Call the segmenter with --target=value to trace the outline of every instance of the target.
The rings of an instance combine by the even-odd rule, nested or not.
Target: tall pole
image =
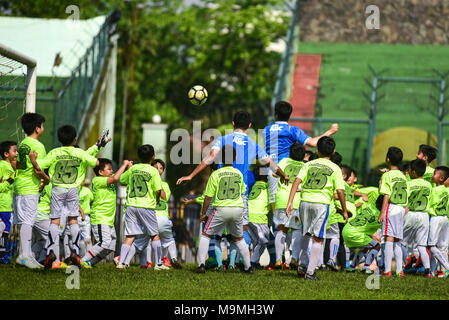
[[[369,129],[368,144],[366,156],[367,157],[366,161],[366,165],[365,172],[366,172],[365,181],[368,182],[368,176],[370,172],[371,168],[371,156],[373,143],[375,132],[376,105],[376,101],[377,87],[378,78],[376,76],[373,78],[372,89],[371,100],[371,104],[369,120]]]
[[[438,123],[438,150],[439,154],[438,159],[438,163],[439,167],[442,163],[443,139],[443,129],[444,109],[444,100],[445,80],[441,78],[440,93],[439,102]]]

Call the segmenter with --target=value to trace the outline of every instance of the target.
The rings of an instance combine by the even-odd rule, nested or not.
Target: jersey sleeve
[[[124,185],[130,184],[129,183],[129,177],[131,173],[131,170],[129,169],[125,171],[120,177],[120,183]]]
[[[212,174],[209,179],[207,184],[206,189],[204,193],[205,196],[212,197],[215,195],[217,187],[216,175]]]
[[[97,162],[98,159],[87,152],[85,150],[83,153],[83,161],[86,161],[89,167],[93,167],[92,168],[96,166]]]
[[[168,201],[171,195],[171,191],[169,186],[168,183],[163,183],[162,187],[166,195],[166,199],[168,199],[165,201]]]
[[[299,178],[303,183],[304,181],[304,180],[307,174],[307,170],[308,166],[306,165],[304,165],[300,170],[296,178]]]
[[[345,184],[343,179],[341,170],[339,169],[334,172],[334,178],[333,176],[334,182],[333,180],[335,190],[345,190]]]
[[[41,170],[49,168],[54,161],[55,159],[53,155],[55,154],[51,152],[49,152],[45,157],[36,159],[36,161],[38,165]]]
[[[196,198],[195,197],[195,202],[201,205],[204,203],[205,194],[202,194],[202,195]]]
[[[162,189],[162,181],[158,171],[153,176],[151,180],[152,180],[151,184],[152,190],[157,191]],[[156,168],[155,171],[157,171]]]
[[[224,138],[225,140],[224,136],[220,136],[222,137],[217,138],[215,142],[214,143],[213,142],[212,149],[222,150],[221,149],[224,145]]]
[[[391,185],[388,173],[384,173],[381,178],[381,185],[379,191],[380,194],[383,195],[391,195],[392,190],[391,189]]]
[[[98,176],[99,177],[95,177],[92,182],[94,190],[95,189],[104,188],[108,187],[107,183],[108,177]]]
[[[293,139],[303,145],[305,145],[306,141],[306,140],[310,138],[303,130],[295,126],[293,126]]]
[[[100,151],[97,145],[96,144],[92,146],[87,149],[86,152],[90,155],[95,157],[99,152]]]

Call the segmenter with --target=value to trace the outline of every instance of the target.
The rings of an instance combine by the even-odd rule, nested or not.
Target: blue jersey
[[[244,178],[244,182],[247,187],[246,191],[248,192],[248,172],[249,168],[252,163],[256,158],[260,160],[265,159],[268,157],[263,148],[244,133],[240,132],[234,132],[234,133],[226,135],[216,139],[211,149],[216,149],[221,150],[222,147],[226,145],[232,145],[236,151],[236,159],[232,166],[242,172]],[[222,164],[218,165],[221,169]]]
[[[295,126],[290,126],[288,122],[282,121],[276,121],[276,122],[264,128],[263,137],[265,142],[266,150],[267,154],[277,163],[284,158],[289,157],[289,150],[291,145],[297,141],[303,145],[305,144],[307,139],[310,138],[304,131],[299,128]]]

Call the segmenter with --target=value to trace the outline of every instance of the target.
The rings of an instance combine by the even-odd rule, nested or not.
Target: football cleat
[[[294,270],[297,269],[298,265],[297,261],[295,260],[297,259],[291,258],[290,264],[289,265],[290,269]]]
[[[407,258],[406,265],[405,263],[404,270],[407,270],[411,268],[412,266],[416,261],[416,257],[413,254],[408,257]]]
[[[36,257],[32,256],[30,257],[32,261],[37,267],[38,268],[44,268],[44,265],[40,264],[35,258]]]
[[[128,265],[124,264],[123,263],[119,261],[120,262],[116,265],[116,269],[125,269],[129,267]]]
[[[47,256],[44,262],[44,265],[45,269],[49,269],[52,268],[53,263],[56,259],[56,257],[52,249],[49,254]]]
[[[52,264],[51,269],[65,269],[67,268],[67,264],[63,262],[58,262],[54,261]]]
[[[75,253],[77,252],[73,251],[70,256],[71,261],[72,261],[71,265],[74,265],[80,268],[81,267],[80,262],[80,257]]]
[[[329,259],[327,263],[327,266],[333,271],[338,271],[338,266],[336,262],[331,259]]]
[[[247,269],[242,271],[245,273],[248,274],[253,274],[254,272],[252,267],[251,266]]]
[[[254,270],[262,270],[265,268],[258,263],[252,262],[251,262],[251,265]]]
[[[154,270],[169,270],[170,268],[163,264],[159,265],[155,265]]]
[[[445,279],[449,277],[449,270],[445,270],[442,276],[442,278],[446,278]]]
[[[425,277],[428,278],[432,278],[434,277],[432,271],[431,273],[430,269],[425,269],[424,274]]]
[[[274,269],[278,269],[277,270],[281,269],[283,264],[281,264],[283,263],[279,260],[278,259],[274,265]]]
[[[182,269],[182,265],[176,260],[178,259],[172,258],[171,261],[171,266],[173,266],[173,268],[178,269]]]
[[[80,264],[82,268],[87,269],[92,269],[92,266],[90,262],[88,261],[81,261]]]
[[[304,277],[305,280],[319,280],[318,276],[317,278],[315,271],[313,274],[310,274],[306,273]]]
[[[120,260],[120,256],[115,257],[113,258],[113,262],[115,265],[116,266],[119,264]]]
[[[284,262],[282,266],[282,270],[289,270],[289,264],[288,266],[286,262]]]
[[[266,266],[265,269],[265,270],[272,271],[274,270],[274,264],[270,264]]]
[[[405,274],[403,270],[399,273],[397,273],[396,272],[395,277],[404,278],[405,278]]]
[[[387,277],[393,278],[392,277],[392,272],[390,271],[388,272],[384,272],[383,271],[382,276]]]
[[[166,257],[162,258],[162,261],[165,266],[170,267],[172,266],[168,258],[169,257]]]
[[[302,265],[298,265],[297,271],[297,275],[300,276],[305,276],[307,269],[307,267]]]
[[[41,268],[34,263],[30,257],[23,257],[19,255],[17,259],[16,258],[16,263],[20,265],[22,265],[31,269],[36,269]]]
[[[205,265],[204,264],[200,264],[202,265],[198,266],[196,270],[195,269],[195,273],[197,273],[204,274],[206,271]]]

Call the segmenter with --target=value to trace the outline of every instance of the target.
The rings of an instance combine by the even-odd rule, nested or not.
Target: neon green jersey
[[[35,151],[38,155],[37,159],[41,159],[46,157],[46,151],[44,146],[41,142],[36,139],[30,137],[26,137],[18,146],[18,155],[17,160],[19,164],[17,175],[14,184],[14,193],[18,195],[25,195],[38,194],[40,185],[40,178],[35,175],[33,166],[30,161],[28,156],[30,152]]]
[[[426,170],[423,176],[423,179],[427,181],[432,184],[433,184],[432,177],[434,173],[435,169],[430,166],[426,166]]]
[[[169,199],[171,195],[171,191],[167,182],[162,182],[162,190],[165,192],[167,200],[163,200],[161,196],[160,203],[160,205],[156,206],[156,208],[155,212],[157,216],[164,216],[169,217],[168,202]]]
[[[337,216],[341,216],[341,214],[337,213],[337,209],[335,203],[331,203],[329,206],[329,213],[328,217],[327,226],[326,228],[329,229],[331,225],[339,222],[340,220],[341,219]],[[344,222],[344,219],[343,220]]]
[[[345,202],[348,213],[350,213],[353,215],[357,214],[356,213],[356,209],[355,202],[354,190],[344,181],[344,185],[345,187],[344,191],[345,195]],[[338,222],[343,223],[345,222],[344,217],[340,214],[337,215],[338,219],[337,218]],[[337,208],[341,211],[342,209],[341,205],[340,200],[335,200],[335,204]]]
[[[37,210],[38,212],[36,218],[36,222],[47,220],[49,220],[50,209],[51,193],[52,186],[53,185],[49,184],[45,186],[40,194],[40,196]]]
[[[365,241],[366,236],[374,234],[381,226],[377,220],[380,212],[373,203],[367,202],[369,203],[364,203],[361,207],[357,209],[357,213],[350,218],[347,223],[344,227],[342,231],[345,243],[349,247],[360,246],[360,241]]]
[[[37,161],[38,164],[41,169],[49,168],[49,174],[53,186],[61,187],[66,189],[77,188],[81,185],[84,180],[87,166],[91,167],[95,167],[98,159],[96,158],[85,151],[74,147],[66,146],[53,149],[48,153],[46,157]]]
[[[204,194],[204,195],[210,197],[215,197],[213,207],[244,207],[242,195],[246,192],[246,186],[244,182],[242,173],[238,169],[228,166],[215,170],[210,176]]]
[[[162,181],[158,170],[149,164],[140,163],[133,166],[124,173],[120,178],[120,183],[128,185],[127,199],[126,204],[128,206],[152,209],[155,209],[157,205],[156,200],[156,192],[162,189]]]
[[[381,180],[381,185],[379,191],[380,194],[385,195],[389,195],[389,202],[393,204],[405,207],[407,206],[409,192],[406,178],[404,174],[399,170],[390,170],[382,175]]]
[[[108,177],[104,176],[98,176],[92,179],[93,201],[91,211],[91,224],[97,225],[102,224],[112,226],[114,225],[116,209],[116,191],[115,184],[107,184]]]
[[[445,185],[441,185],[433,188],[431,194],[429,207],[428,214],[432,216],[449,216],[449,207],[448,209],[449,203],[448,201],[449,197],[449,189],[444,186]]]
[[[306,163],[301,169],[297,177],[302,180],[302,184],[301,201],[303,201],[315,203],[330,204],[335,201],[333,196],[337,189],[343,190],[345,189],[341,169],[328,159],[320,158]]]
[[[407,182],[409,190],[408,207],[410,211],[421,212],[427,212],[428,210],[432,187],[431,183],[423,179],[413,179]]]
[[[264,224],[268,224],[268,216],[270,205],[269,201],[268,186],[267,182],[261,181],[256,181],[252,188],[250,193],[248,197],[248,202],[249,222],[253,223]]]
[[[89,187],[81,186],[79,190],[79,205],[85,214],[90,214],[91,212],[91,201],[92,203],[94,197],[92,192]]]
[[[284,158],[277,164],[290,179],[289,185],[287,186],[279,181],[278,186],[275,197],[275,209],[285,209],[287,206],[289,197],[293,182],[298,174],[300,170],[304,165],[304,162],[300,161],[296,161],[290,158]],[[299,206],[301,199],[301,193],[297,192],[293,200],[293,208],[295,209],[299,208]]]
[[[88,163],[86,162],[82,162],[84,163],[81,163],[79,172],[80,176],[80,180],[84,181],[88,165]],[[100,150],[97,145],[94,145],[92,146],[85,151],[90,155],[94,157],[96,157]]]
[[[13,185],[6,181],[14,174],[14,170],[10,162],[4,160],[0,160],[0,212],[10,212],[13,210],[12,206],[13,200]]]

